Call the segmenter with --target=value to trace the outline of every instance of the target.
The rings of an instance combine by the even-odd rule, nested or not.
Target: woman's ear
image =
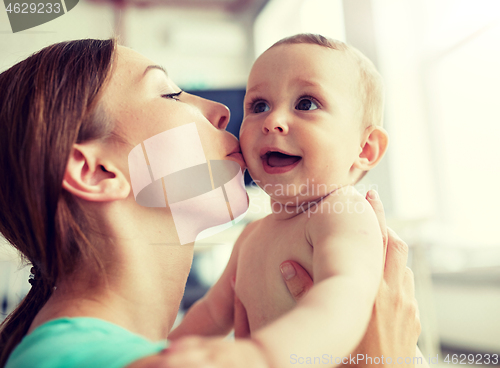
[[[375,167],[382,158],[386,151],[388,144],[388,134],[382,127],[376,126],[369,126],[363,134],[363,139],[360,148],[360,152],[354,163],[355,167],[363,171],[367,171]]]
[[[63,181],[63,188],[74,195],[88,201],[99,202],[112,201],[126,198],[130,192],[130,185],[121,170],[108,158],[102,155],[101,147],[96,142],[86,142],[79,144],[74,144],[69,157]]]

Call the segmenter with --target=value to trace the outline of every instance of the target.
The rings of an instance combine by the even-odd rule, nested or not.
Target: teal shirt
[[[41,325],[24,337],[20,344],[13,350],[4,368],[87,368],[91,367],[106,368],[121,368],[143,357],[157,353],[167,346],[167,340],[153,342],[139,335],[133,333],[117,325],[95,318],[80,317],[76,318],[61,318],[52,320]]]

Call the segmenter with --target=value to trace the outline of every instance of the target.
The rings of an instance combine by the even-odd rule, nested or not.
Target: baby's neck
[[[271,205],[272,215],[275,220],[288,220],[308,211],[311,207],[319,205],[323,200],[334,193],[338,192],[340,194],[345,192],[349,188],[353,186],[349,185],[344,185],[336,188],[330,192],[319,194],[316,196],[311,196],[304,198],[299,196],[289,197],[285,200],[271,198]]]

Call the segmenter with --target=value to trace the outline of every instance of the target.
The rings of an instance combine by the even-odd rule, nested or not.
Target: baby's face
[[[272,198],[284,203],[298,196],[300,201],[315,199],[330,192],[339,186],[352,184],[360,173],[353,170],[353,163],[361,151],[362,117],[363,110],[359,92],[359,78],[357,68],[344,52],[310,44],[277,45],[259,57],[252,68],[247,85],[244,119],[240,131],[240,144],[251,176]]]

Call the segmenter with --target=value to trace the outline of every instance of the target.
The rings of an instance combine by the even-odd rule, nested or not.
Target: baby
[[[387,135],[382,126],[383,103],[381,78],[371,62],[357,50],[341,42],[314,35],[302,34],[283,39],[272,46],[257,59],[250,72],[245,99],[245,112],[240,134],[242,151],[250,173],[255,182],[271,196],[272,214],[247,226],[236,243],[226,269],[220,279],[205,296],[189,310],[180,326],[169,336],[174,339],[184,334],[217,335],[229,333],[234,324],[234,295],[238,297],[246,310],[251,337],[265,350],[272,366],[287,366],[293,357],[321,356],[327,352],[335,358],[349,355],[361,340],[368,324],[382,275],[383,263],[383,243],[380,228],[372,206],[351,186],[380,161],[387,147]],[[314,286],[297,305],[291,296],[279,272],[279,265],[286,260],[295,260],[305,268],[314,280]]]

